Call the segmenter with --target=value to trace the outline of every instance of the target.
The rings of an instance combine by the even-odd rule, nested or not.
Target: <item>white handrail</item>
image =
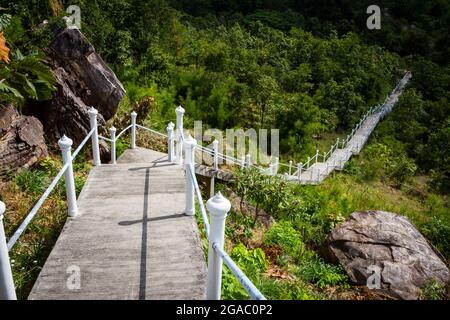
[[[106,141],[111,143],[114,142],[116,142],[111,139],[106,137],[105,137],[101,135],[98,135],[98,138]]]
[[[130,125],[128,126],[124,129],[118,134],[117,133],[116,140],[117,141],[120,137],[120,136],[124,134],[125,132],[131,128],[132,128],[133,125]]]
[[[151,129],[140,125],[136,124],[136,127],[140,128],[145,130],[167,138],[167,135]]]
[[[19,227],[14,233],[9,240],[7,245],[8,247],[8,251],[12,251],[11,250],[19,238],[27,228],[29,224],[43,204],[50,194],[54,189],[61,178],[73,161],[92,135],[96,129],[92,129],[80,144],[73,154],[71,158],[71,162],[65,163],[53,180],[49,186],[41,196]]]
[[[207,238],[209,239],[210,230],[210,226],[208,217],[204,206],[203,201],[198,183],[198,182],[193,171],[192,173],[191,167],[186,171],[188,171],[193,183],[199,206],[204,226],[205,226],[205,230]]]
[[[7,247],[8,245],[8,251],[10,251],[29,224],[40,208],[51,192],[52,192],[62,176],[70,165],[68,162],[62,168],[46,190],[35,205],[19,227],[11,237],[8,242]]]
[[[223,260],[230,270],[241,284],[248,293],[253,300],[267,300],[264,296],[256,287],[251,281],[242,271],[225,251],[221,247],[216,244],[218,243],[213,243],[212,247]]]
[[[72,157],[72,161],[74,161],[76,157],[81,150],[87,142],[92,135],[94,133],[95,129],[92,129],[87,135],[74,152],[73,151]]]

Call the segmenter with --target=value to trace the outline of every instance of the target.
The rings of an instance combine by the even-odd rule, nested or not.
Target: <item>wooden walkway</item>
[[[166,154],[144,149],[138,148],[133,150],[127,150],[120,158],[117,165],[104,165],[93,168],[78,200],[79,213],[77,217],[68,219],[30,294],[28,299],[206,299],[206,265],[195,217],[184,215],[185,195],[185,181],[184,172],[181,166],[168,163]],[[80,283],[79,290],[75,286],[78,267]]]

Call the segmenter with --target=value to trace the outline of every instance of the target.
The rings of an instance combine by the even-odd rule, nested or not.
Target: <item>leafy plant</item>
[[[263,250],[259,248],[252,250],[246,248],[241,242],[232,249],[230,256],[233,260],[253,282],[259,281],[262,274],[267,270],[268,264]],[[244,299],[248,297],[248,295],[242,286],[227,267],[224,267],[223,278],[222,295],[224,299]]]
[[[346,275],[341,267],[332,265],[326,263],[320,258],[316,255],[312,255],[309,259],[301,262],[299,266],[295,268],[295,273],[304,280],[316,284],[320,288],[324,288],[327,286],[334,286],[339,285],[344,287],[348,287],[347,281],[348,281],[347,275]]]
[[[264,235],[264,245],[276,245],[282,247],[283,251],[293,256],[296,256],[304,252],[304,246],[301,239],[301,233],[294,229],[291,223],[287,221],[281,221],[274,224],[268,229]]]
[[[447,291],[445,285],[435,279],[433,279],[430,281],[421,288],[421,292],[420,297],[421,300],[444,300]]]
[[[34,52],[25,55],[17,48],[10,50],[6,45],[6,41],[1,31],[0,34],[0,61],[0,88],[1,95],[0,98],[0,103],[4,103],[13,102],[23,104],[26,99],[43,100],[47,100],[51,98],[52,93],[55,89],[53,85],[54,81],[53,75],[44,62],[42,54]],[[10,18],[0,17],[0,26],[7,31],[9,26]]]

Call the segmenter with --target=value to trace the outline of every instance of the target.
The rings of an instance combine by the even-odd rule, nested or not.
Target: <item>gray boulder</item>
[[[402,299],[418,299],[420,295],[420,289],[433,279],[444,284],[450,284],[450,271],[446,265],[431,248],[427,241],[417,230],[406,217],[383,211],[354,212],[346,221],[334,229],[327,238],[326,242],[329,257],[332,262],[340,263],[348,275],[351,282],[358,285],[369,285],[370,289],[377,290],[392,297]]]

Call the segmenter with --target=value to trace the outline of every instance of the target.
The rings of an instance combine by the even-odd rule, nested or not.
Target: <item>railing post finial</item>
[[[65,164],[69,163],[69,165],[65,171],[65,177],[66,191],[68,207],[68,213],[70,217],[75,217],[78,211],[76,200],[76,196],[74,179],[72,162],[71,149],[73,141],[64,134],[60,140],[59,138],[58,144],[61,150],[64,163]]]
[[[210,214],[210,230],[208,254],[208,264],[207,287],[207,300],[219,300],[221,296],[222,268],[222,259],[216,252],[215,247],[223,249],[224,241],[225,221],[227,215],[231,208],[231,204],[220,192],[206,202],[206,206]]]
[[[10,262],[7,245],[3,222],[3,215],[6,209],[6,207],[4,203],[0,201],[0,300],[17,300],[15,289]]]

